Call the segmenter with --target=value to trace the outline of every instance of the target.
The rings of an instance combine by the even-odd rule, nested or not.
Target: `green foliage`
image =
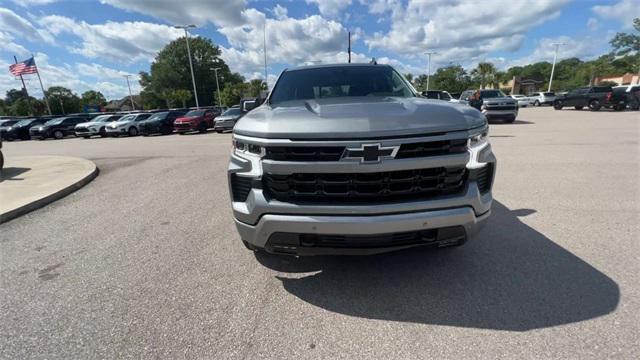
[[[471,78],[460,65],[454,65],[443,68],[439,68],[431,78],[430,88],[440,90],[445,90],[454,93],[459,93],[471,87]],[[423,80],[421,76],[417,78],[421,81],[417,85],[420,91],[426,90],[426,75]]]
[[[150,72],[140,72],[140,84],[143,89],[141,94],[144,108],[152,108],[162,106],[159,104],[175,101],[170,95],[173,90],[184,89],[193,89],[185,37],[173,41],[167,45],[159,52],[151,66]],[[188,38],[192,56],[194,73],[199,103],[204,106],[214,104],[212,95],[216,89],[216,80],[213,68],[218,68],[218,78],[221,89],[230,84],[241,83],[244,79],[238,74],[232,73],[227,65],[220,57],[220,49],[208,39],[201,37]],[[191,96],[185,103],[189,106],[195,106],[195,98]]]
[[[81,99],[69,89],[63,87],[55,86],[47,89],[46,92],[48,97],[51,110],[53,114],[63,114],[76,113],[81,112]]]
[[[474,79],[480,83],[480,87],[483,89],[488,85],[493,85],[496,80],[496,69],[495,65],[489,62],[480,62],[476,68],[471,71],[471,75]]]
[[[186,107],[186,102],[192,98],[192,94],[191,91],[183,89],[175,89],[170,95],[170,97],[177,103],[182,104],[182,108]]]
[[[81,95],[82,105],[98,105],[103,106],[107,104],[106,98],[104,96],[101,92],[92,90],[87,90],[89,91],[86,91]]]
[[[636,53],[640,52],[640,18],[635,18],[633,21],[633,26],[635,30],[636,34],[632,33],[617,33],[614,37],[610,42],[613,49],[614,54],[619,55],[626,55],[632,53]]]

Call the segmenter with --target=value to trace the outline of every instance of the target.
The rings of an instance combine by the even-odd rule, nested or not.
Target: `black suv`
[[[7,134],[9,132],[13,125],[14,125],[20,121],[19,119],[6,119],[0,121],[0,138],[7,139],[8,139]]]
[[[624,94],[617,93],[612,90],[611,86],[590,86],[576,89],[562,96],[557,97],[554,101],[553,105],[555,110],[560,110],[564,107],[573,107],[577,110],[581,110],[585,107],[592,111],[597,111],[603,107],[613,107],[614,110],[621,111],[625,109],[627,104],[627,100]]]
[[[52,118],[48,117],[46,118],[36,118],[24,119],[19,121],[11,126],[3,135],[4,138],[8,140],[29,140],[30,138],[29,129],[34,126],[46,124],[45,123]]]
[[[186,111],[178,110],[170,110],[172,111],[167,111],[155,113],[147,119],[139,123],[139,131],[141,135],[146,136],[157,133],[159,133],[167,135],[172,133],[174,128],[174,122],[176,119],[185,115]]]
[[[74,130],[75,126],[79,123],[87,121],[86,117],[59,117],[48,121],[45,124],[33,126],[29,129],[29,134],[31,138],[37,138],[43,140],[52,136],[55,139],[61,139],[68,135],[75,135]]]

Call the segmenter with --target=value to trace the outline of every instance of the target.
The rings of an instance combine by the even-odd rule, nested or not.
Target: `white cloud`
[[[321,15],[333,18],[335,18],[342,14],[343,11],[351,4],[351,0],[306,0],[306,4],[315,4],[318,8]]]
[[[502,67],[506,69],[513,66],[521,66],[541,61],[553,62],[555,48],[554,43],[560,43],[565,44],[559,47],[557,61],[564,59],[575,57],[582,60],[594,58],[602,54],[601,47],[606,44],[607,38],[600,38],[587,37],[579,39],[573,38],[566,36],[561,36],[553,38],[543,38],[539,40],[535,49],[528,55],[521,58],[509,60],[505,60]]]
[[[47,32],[41,29],[37,29],[31,22],[6,8],[0,8],[0,31],[11,34],[31,42],[46,42],[52,44],[53,42],[53,37]]]
[[[245,6],[245,0],[225,0],[221,1],[199,0],[184,0],[180,1],[170,0],[101,0],[102,4],[107,4],[115,7],[151,16],[160,19],[165,20],[173,24],[180,25],[192,24],[203,25],[210,22],[218,26],[226,26],[239,25],[243,22],[241,14]]]
[[[45,5],[53,3],[60,1],[61,0],[13,0],[11,1],[18,5],[24,7],[38,6]]]
[[[370,13],[382,16],[390,12],[391,18],[391,30],[387,33],[376,33],[364,42],[370,47],[395,52],[411,57],[421,53],[428,49],[435,49],[441,52],[442,57],[463,57],[468,58],[484,56],[493,51],[514,51],[520,47],[528,30],[560,14],[560,8],[566,4],[567,0],[540,0],[532,2],[518,1],[504,1],[484,2],[480,5],[475,1],[458,0],[449,2],[410,0],[405,7],[395,1],[379,1],[367,2]],[[500,16],[507,8],[509,16]]]
[[[613,5],[598,5],[592,7],[592,11],[597,15],[605,19],[617,21],[621,23],[622,27],[628,29],[632,27],[634,18],[640,18],[640,3],[636,0],[621,0]]]
[[[0,50],[3,50],[9,53],[17,55],[21,57],[26,56],[30,53],[25,47],[14,42],[14,37],[7,33],[0,32]]]
[[[183,36],[183,31],[169,26],[144,22],[109,22],[102,24],[89,24],[83,21],[77,22],[73,19],[61,16],[52,15],[41,18],[39,22],[52,33],[56,35],[64,33],[71,34],[83,40],[80,46],[69,46],[69,51],[91,58],[102,58],[117,62],[134,63],[140,61],[151,61],[156,55],[168,42]]]
[[[598,30],[600,25],[598,20],[597,19],[592,17],[593,18],[589,18],[587,22],[587,27],[592,31],[596,31]]]
[[[280,5],[281,4],[276,4],[276,5],[272,10],[272,12],[276,18],[276,19],[281,20],[286,19],[288,16],[288,12],[287,8]]]

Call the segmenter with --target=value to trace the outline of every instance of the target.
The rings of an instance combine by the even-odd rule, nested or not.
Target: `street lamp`
[[[551,89],[553,78],[557,56],[558,50],[560,46],[565,45],[567,45],[564,43],[555,43],[551,44],[555,47],[553,62],[552,67],[549,84],[548,87],[548,92],[551,92]]]
[[[135,105],[132,96],[130,84],[129,79],[132,75],[126,74],[128,75],[123,75],[126,79],[128,87],[129,92],[129,96],[132,108],[132,110],[135,110]]]
[[[437,52],[433,51],[428,51],[424,52],[428,57],[428,63],[427,82],[426,89],[428,92],[429,88],[431,63],[431,56],[435,54],[437,54]]]
[[[218,100],[220,110],[222,110],[221,100],[219,86],[218,75],[217,71],[221,69],[222,68],[211,68],[215,73],[216,80],[216,84]]]
[[[189,44],[189,34],[187,29],[190,28],[195,28],[196,26],[192,24],[188,25],[178,26],[174,26],[174,28],[183,29],[185,33],[188,54],[189,60],[190,69],[192,81],[194,93],[196,105],[196,108],[199,109],[199,104],[194,74],[190,49]]]

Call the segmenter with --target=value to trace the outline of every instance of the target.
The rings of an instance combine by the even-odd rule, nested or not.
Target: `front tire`
[[[201,133],[206,133],[207,131],[207,124],[205,122],[201,122],[199,126],[198,131]]]
[[[538,107],[541,105],[539,101],[537,100],[535,100],[533,104],[533,106]]]
[[[64,133],[62,132],[63,131],[57,130],[53,132],[53,137],[58,140],[63,139],[64,137]]]
[[[562,101],[558,101],[554,102],[553,106],[555,110],[562,110],[563,106],[563,105]]]
[[[598,111],[600,110],[602,106],[600,102],[599,101],[594,99],[590,101],[588,106],[590,111]]]
[[[105,138],[103,137],[107,137],[106,131],[107,130],[103,127],[99,129],[99,136]]]
[[[138,135],[138,131],[137,128],[133,127],[130,127],[128,131],[128,135],[131,137],[136,136]]]
[[[618,104],[613,107],[614,111],[622,111],[627,107],[624,105]]]
[[[574,106],[574,109],[577,110],[582,110],[583,108],[583,106]]]

